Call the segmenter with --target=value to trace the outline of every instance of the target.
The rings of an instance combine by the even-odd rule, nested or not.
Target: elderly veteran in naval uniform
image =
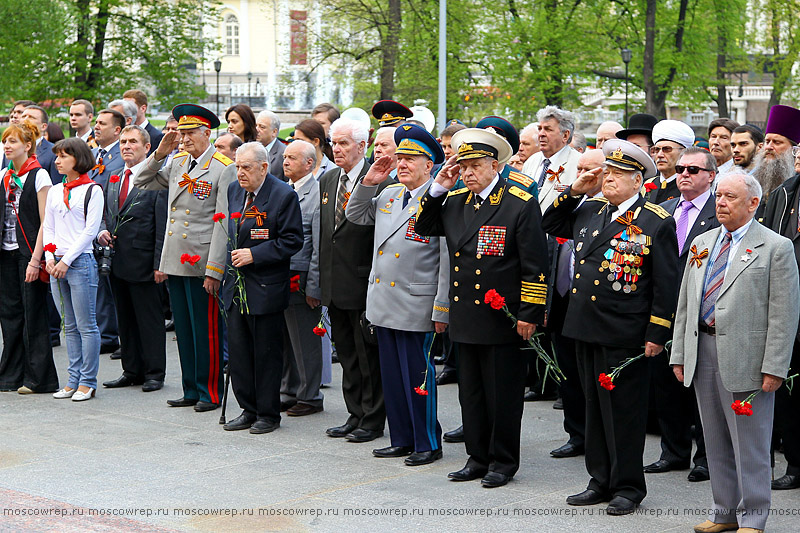
[[[394,137],[398,183],[387,186],[379,195],[375,196],[378,185],[385,181],[393,167],[393,155],[381,156],[354,190],[346,209],[347,219],[357,224],[375,224],[374,249],[367,296],[366,318],[376,327],[385,405],[391,438],[391,446],[372,451],[376,457],[406,457],[405,464],[411,466],[428,464],[442,457],[441,428],[437,419],[437,395],[434,364],[429,352],[435,333],[443,333],[448,323],[449,264],[445,240],[438,237],[423,237],[414,231],[419,201],[432,182],[431,173],[434,164],[440,164],[444,159],[443,149],[424,128],[409,123],[395,129]]]
[[[215,213],[228,213],[227,188],[236,178],[235,168],[230,159],[218,152],[210,142],[210,132],[220,124],[216,115],[203,107],[191,104],[180,104],[173,109],[173,114],[178,120],[178,131],[166,133],[157,150],[150,155],[135,179],[135,187],[146,190],[168,189],[168,221],[159,270],[168,275],[168,284],[182,371],[183,397],[166,402],[172,407],[192,406],[198,412],[216,409],[220,405],[223,384],[222,359],[222,325],[217,297],[225,267],[227,239],[224,228],[213,220]],[[185,150],[178,153],[164,166],[165,159],[177,146],[181,141]]]
[[[585,462],[591,478],[586,491],[566,498],[569,505],[591,505],[610,501],[606,513],[616,515],[631,514],[646,495],[642,456],[644,450],[649,386],[648,364],[643,360],[634,361],[614,380],[614,391],[605,389],[597,379],[601,373],[609,374],[625,360],[642,354],[652,358],[660,353],[669,339],[680,279],[675,221],[663,208],[645,201],[639,194],[643,179],[656,175],[656,168],[648,154],[628,141],[611,139],[603,145],[607,166],[604,176],[599,168],[584,173],[554,201],[543,217],[544,230],[557,237],[575,239],[575,257],[573,285],[563,329],[564,335],[574,338],[579,371],[586,400]],[[601,178],[603,198],[589,198],[581,204],[581,196],[595,188]]]
[[[693,528],[698,533],[712,533],[735,530],[741,533],[763,532],[770,510],[770,459],[775,393],[786,379],[800,315],[800,286],[793,245],[789,239],[769,230],[753,219],[761,200],[762,188],[753,176],[731,173],[719,179],[715,193],[717,218],[722,225],[693,239],[691,255],[685,269],[677,309],[670,362],[676,377],[687,387],[694,384],[705,438],[713,501],[709,519]],[[751,413],[740,416],[733,409],[736,402],[750,402]]]
[[[482,478],[482,486],[489,488],[506,485],[520,467],[520,435],[526,362],[519,354],[520,340],[529,340],[544,319],[547,288],[546,273],[548,269],[546,239],[541,227],[541,213],[535,197],[500,177],[498,170],[511,156],[511,147],[505,139],[491,131],[472,128],[459,131],[451,138],[460,166],[440,172],[421,201],[416,223],[416,232],[421,235],[445,235],[450,256],[450,337],[458,346],[459,395],[468,460],[464,468],[448,475],[454,481],[467,481]],[[490,289],[497,290],[518,320],[516,327],[502,310],[496,310],[484,301]],[[468,188],[450,191],[460,175]]]

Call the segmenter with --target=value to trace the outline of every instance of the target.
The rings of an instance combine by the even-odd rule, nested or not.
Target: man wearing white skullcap
[[[681,194],[677,187],[675,166],[678,162],[684,149],[694,146],[695,134],[691,127],[681,121],[673,120],[662,120],[654,126],[652,134],[654,145],[651,149],[651,156],[656,164],[659,175],[646,182],[643,187],[645,199],[653,203],[659,204],[670,199],[677,197]]]

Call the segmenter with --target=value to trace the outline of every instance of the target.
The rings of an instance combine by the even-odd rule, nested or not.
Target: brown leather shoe
[[[303,403],[297,403],[285,411],[288,416],[304,416],[309,415],[323,411],[323,406],[315,406]]]
[[[739,528],[737,523],[720,523],[722,524],[715,523],[709,520],[707,520],[693,528],[696,533],[718,533],[728,531],[735,531]]]
[[[764,530],[760,529],[752,528],[739,528],[736,533],[763,533]]]

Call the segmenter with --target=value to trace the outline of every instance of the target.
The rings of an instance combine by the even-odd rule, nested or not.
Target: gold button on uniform
[[[476,259],[481,259],[482,257],[482,256],[479,252],[476,256]]]
[[[481,273],[481,272],[479,269],[475,271],[476,275],[480,275]]]
[[[171,223],[175,223],[175,219],[171,219],[170,222]]]
[[[593,294],[591,297],[592,302],[593,301],[597,300],[596,299],[596,298]]]
[[[184,226],[187,227],[188,227],[189,224],[188,221],[184,221]]]
[[[475,289],[480,289],[480,284],[475,284]]]
[[[580,273],[576,273],[575,276],[576,279],[579,279],[580,277]]]
[[[580,263],[581,265],[585,263],[585,260],[581,260]]]
[[[173,206],[172,208],[171,206],[171,211],[175,212],[177,209],[177,208]]]
[[[381,250],[379,250],[378,255],[383,255],[383,251]]]
[[[173,232],[170,230],[168,233],[169,236],[173,235]]]
[[[390,282],[390,286],[393,287],[395,286],[395,282]]]
[[[455,257],[459,257],[460,256],[460,252],[455,252]]]
[[[400,253],[399,255],[399,253],[395,253],[395,257],[398,258],[399,258]]]
[[[453,284],[456,288],[457,287],[459,286],[459,283],[456,281],[454,281]]]
[[[456,295],[453,299],[455,300],[453,301],[457,301],[455,302],[459,301],[459,297],[457,296]]]
[[[600,281],[598,280],[594,280],[594,284],[597,285],[599,285]]]
[[[378,278],[375,279],[376,283],[380,283],[380,279]]]
[[[459,271],[459,267],[457,266],[455,266],[454,269],[455,272],[458,272]]]
[[[573,295],[575,293],[577,293],[577,288],[573,288],[572,291]]]
[[[182,238],[185,239],[187,238],[187,234],[183,233],[185,234],[182,234]]]
[[[187,215],[190,214],[190,210],[188,209],[186,209],[185,212]]]
[[[476,299],[474,302],[476,305],[480,305],[480,301]]]

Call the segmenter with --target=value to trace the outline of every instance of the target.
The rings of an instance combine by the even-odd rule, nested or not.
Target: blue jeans
[[[51,277],[51,290],[57,309],[62,310],[62,296],[66,343],[69,363],[68,372],[69,376],[67,386],[73,390],[82,385],[96,390],[100,347],[100,334],[96,320],[96,296],[98,285],[98,276],[97,265],[93,255],[87,252],[77,257],[67,271],[65,278],[57,280]]]

